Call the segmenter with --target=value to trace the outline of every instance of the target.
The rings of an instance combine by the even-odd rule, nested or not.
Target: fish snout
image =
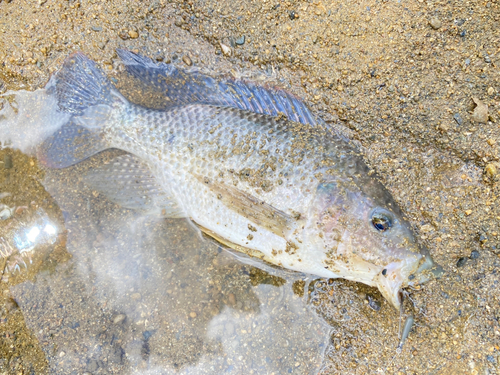
[[[409,286],[413,286],[424,283],[434,278],[440,278],[444,273],[443,267],[434,262],[429,253],[424,253],[416,257],[410,257],[406,259],[390,263],[376,276],[375,283],[381,293],[396,309],[400,308],[402,300],[401,293],[402,288]]]
[[[422,255],[423,255],[419,266],[415,272],[409,275],[409,280],[408,285],[413,286],[424,283],[432,279],[437,278],[441,278],[445,273],[443,268],[433,260],[428,251],[424,251]]]

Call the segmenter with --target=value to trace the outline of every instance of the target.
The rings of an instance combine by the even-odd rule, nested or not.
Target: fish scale
[[[126,112],[126,127],[117,133],[114,121],[102,132],[111,145],[130,152],[146,160],[152,165],[159,163],[171,173],[177,170],[188,171],[192,174],[207,177],[224,184],[232,184],[237,183],[239,188],[269,202],[281,210],[287,209],[304,213],[304,207],[308,207],[307,197],[300,193],[317,185],[318,180],[314,175],[319,171],[325,171],[326,167],[316,167],[326,156],[309,153],[304,155],[300,166],[289,162],[289,154],[293,149],[292,143],[282,141],[290,138],[290,131],[280,130],[284,125],[278,123],[271,118],[241,111],[236,109],[225,109],[204,105],[192,105],[166,112],[160,111],[147,115],[147,110],[140,108],[136,111]],[[265,177],[273,183],[273,188],[266,192],[254,183],[262,180],[261,176],[246,179],[254,182],[253,186],[239,175],[244,170],[259,171],[269,160],[274,160],[275,171],[267,169]],[[290,201],[280,202],[283,190],[291,188],[295,191],[291,195],[298,198],[291,206]],[[248,150],[241,152],[243,146],[253,139],[258,142],[254,145],[250,145]],[[260,138],[250,137],[256,131],[261,134]],[[273,130],[271,136],[261,135],[266,132]],[[213,131],[220,124],[230,124]],[[144,127],[146,118],[152,118]],[[283,180],[282,185],[278,185],[278,180]],[[261,139],[267,139],[264,144]]]
[[[228,247],[286,268],[322,277],[335,278],[339,277],[375,286],[394,307],[400,307],[400,291],[404,287],[428,280],[432,274],[439,274],[439,267],[434,264],[427,249],[420,245],[393,198],[363,161],[363,157],[347,142],[314,117],[298,99],[282,91],[239,81],[220,82],[199,73],[182,72],[166,64],[156,65],[137,55],[120,51],[127,70],[139,84],[138,90],[164,90],[166,104],[155,109],[131,103],[112,85],[92,61],[78,52],[67,59],[55,79],[56,94],[61,111],[73,114],[73,118],[40,147],[39,158],[50,167],[66,167],[107,148],[117,148],[128,152],[111,163],[90,172],[86,179],[89,184],[123,206],[166,217],[187,217],[205,233]]]

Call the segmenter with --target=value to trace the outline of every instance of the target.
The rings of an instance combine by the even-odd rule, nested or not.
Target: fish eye
[[[386,231],[392,227],[392,222],[390,218],[384,214],[382,213],[377,213],[372,215],[372,223],[375,228],[376,229],[381,232],[385,232]]]

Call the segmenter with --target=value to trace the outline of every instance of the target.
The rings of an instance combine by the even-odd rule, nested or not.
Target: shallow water
[[[37,274],[20,281],[21,274],[35,272],[33,263],[4,274],[4,289],[17,304],[27,329],[32,332],[47,361],[47,370],[51,373],[80,373],[87,371],[94,373],[208,373],[313,373],[317,371],[328,342],[331,328],[307,306],[307,296],[294,294],[292,284],[297,278],[281,272],[289,280],[274,277],[238,262],[234,256],[211,241],[202,238],[200,232],[184,220],[152,220],[116,206],[83,186],[78,177],[93,161],[78,167],[60,171],[47,171],[43,179],[46,191],[57,203],[50,206],[47,216],[65,218],[51,221],[59,234],[58,240],[53,244],[40,243],[31,250],[30,258],[39,258],[38,252],[52,255],[57,250],[71,256],[52,259],[55,264],[48,271],[39,266]],[[29,232],[40,225],[36,222],[26,220],[24,231]],[[12,162],[19,168],[23,158],[16,153]]]

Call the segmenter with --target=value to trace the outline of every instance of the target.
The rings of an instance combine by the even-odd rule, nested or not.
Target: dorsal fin
[[[165,96],[164,108],[195,103],[227,106],[273,116],[283,115],[287,116],[289,120],[315,126],[322,123],[320,119],[313,115],[306,105],[299,99],[293,95],[281,89],[261,86],[251,82],[229,78],[217,79],[203,73],[194,71],[186,71],[169,64],[154,62],[150,59],[119,48],[117,52],[123,62],[126,72],[135,79],[135,84],[151,92],[152,90]]]

